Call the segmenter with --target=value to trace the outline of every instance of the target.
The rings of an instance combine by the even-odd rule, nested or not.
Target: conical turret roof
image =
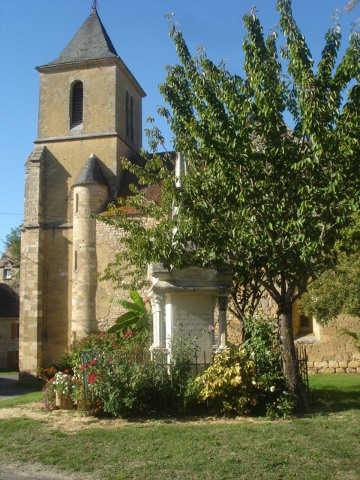
[[[91,154],[87,162],[82,169],[79,175],[73,185],[72,187],[82,185],[97,184],[108,185],[108,184],[103,174],[96,155]]]
[[[48,65],[57,65],[90,60],[111,58],[118,57],[117,53],[100,19],[96,9],[93,8],[92,12],[57,59],[49,63]]]

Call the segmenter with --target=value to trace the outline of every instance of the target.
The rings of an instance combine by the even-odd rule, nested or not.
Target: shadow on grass
[[[17,374],[10,374],[0,373],[0,401],[6,399],[12,398],[29,393],[41,390],[41,385],[24,385],[19,383]]]
[[[360,390],[352,390],[346,391],[333,388],[324,388],[319,390],[313,389],[310,394],[311,410],[315,413],[322,413],[326,414],[332,412],[337,412],[355,409],[360,409]]]

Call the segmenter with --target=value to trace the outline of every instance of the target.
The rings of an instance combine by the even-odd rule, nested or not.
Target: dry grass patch
[[[46,422],[49,428],[66,432],[77,432],[83,430],[94,428],[107,429],[115,429],[132,426],[133,427],[150,427],[164,425],[180,425],[184,426],[207,425],[234,425],[244,423],[271,423],[271,421],[259,418],[246,417],[226,418],[210,417],[178,418],[150,419],[140,419],[132,420],[117,418],[98,418],[84,415],[83,413],[76,410],[63,410],[43,411],[41,403],[35,402],[29,404],[0,409],[0,420],[14,418],[27,418],[32,420]]]

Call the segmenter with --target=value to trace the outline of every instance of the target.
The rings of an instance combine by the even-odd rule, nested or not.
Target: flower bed
[[[90,336],[75,345],[69,358],[71,368],[57,373],[45,385],[44,408],[51,409],[56,407],[55,398],[57,393],[71,399],[74,405],[92,415],[108,415],[118,417],[192,414],[202,412],[221,415],[238,415],[259,414],[274,417],[290,415],[294,408],[294,402],[286,387],[281,367],[280,354],[276,338],[275,326],[267,319],[258,318],[247,321],[247,340],[240,346],[231,346],[215,356],[213,363],[204,371],[200,373],[193,371],[193,347],[191,343],[179,341],[181,348],[177,350],[174,344],[172,362],[168,365],[161,359],[150,360],[149,351],[149,336],[145,333],[134,334],[132,330],[114,333],[101,333]]]

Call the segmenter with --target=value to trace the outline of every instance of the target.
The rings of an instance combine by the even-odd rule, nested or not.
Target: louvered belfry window
[[[131,95],[130,108],[130,133],[131,141],[134,141],[134,105],[133,98]]]
[[[71,102],[71,128],[75,127],[83,123],[83,85],[81,81],[77,81],[72,85]]]
[[[128,92],[126,92],[126,138],[128,138],[130,134],[130,118],[129,114],[130,110],[130,97]]]
[[[126,93],[126,102],[125,106],[126,110],[126,138],[132,142],[134,141],[134,100],[132,96],[127,92]]]

